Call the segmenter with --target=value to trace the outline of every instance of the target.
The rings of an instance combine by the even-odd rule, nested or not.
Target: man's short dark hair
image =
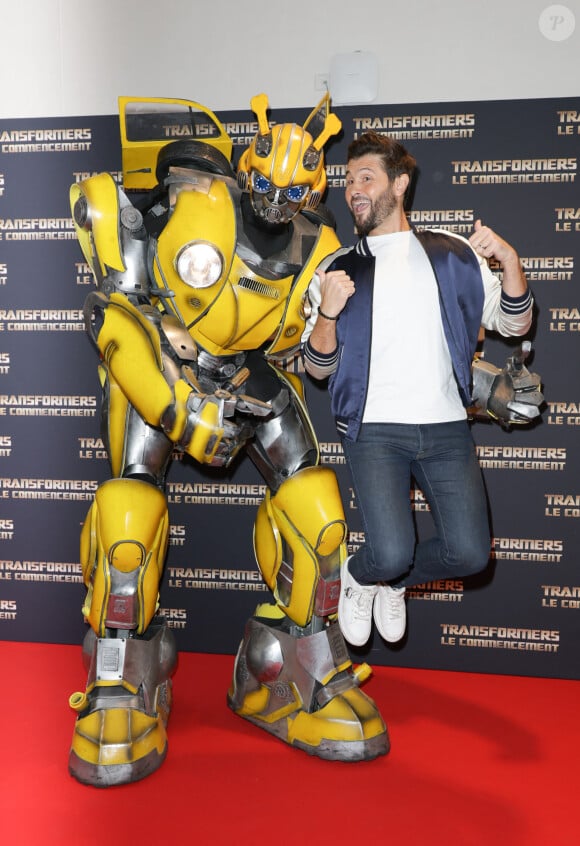
[[[358,159],[367,154],[374,154],[380,157],[383,167],[390,181],[403,173],[407,173],[411,181],[416,165],[416,160],[406,149],[403,145],[389,136],[380,134],[374,131],[368,131],[358,137],[349,144],[347,154],[348,161]]]

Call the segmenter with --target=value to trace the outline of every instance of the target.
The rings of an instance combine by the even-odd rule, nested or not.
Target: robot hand
[[[222,465],[236,450],[236,446],[242,442],[242,426],[233,420],[235,413],[240,413],[264,418],[272,412],[271,404],[243,394],[235,394],[223,389],[216,389],[213,394],[205,394],[189,384],[190,390],[185,403],[186,417],[184,429],[175,443],[200,463]],[[173,415],[169,414],[167,420],[171,419]]]
[[[480,359],[475,360],[472,367],[473,381],[473,416],[478,417],[490,416],[506,428],[513,424],[525,425],[540,415],[540,407],[544,400],[541,390],[541,377],[536,373],[530,373],[523,364],[531,351],[531,343],[526,340],[517,351],[507,359],[506,365],[502,370]]]

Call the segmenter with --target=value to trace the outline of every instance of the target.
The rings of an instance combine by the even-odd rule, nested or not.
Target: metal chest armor
[[[262,348],[267,355],[279,359],[297,351],[305,319],[303,301],[308,285],[317,266],[339,243],[331,226],[314,223],[303,214],[298,214],[291,223],[292,234],[280,251],[266,257],[261,255],[246,234],[242,217],[242,193],[233,179],[178,169],[169,194],[169,219],[157,241],[152,270],[157,289],[167,310],[172,310],[200,347],[215,357]],[[184,284],[176,270],[174,258],[184,244],[197,241],[213,244],[226,259],[219,279],[205,287],[191,288]],[[165,300],[165,291],[171,295]]]

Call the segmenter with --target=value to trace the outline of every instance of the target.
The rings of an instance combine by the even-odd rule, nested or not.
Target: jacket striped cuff
[[[332,353],[322,353],[314,349],[310,343],[310,338],[303,347],[303,354],[305,361],[312,367],[306,369],[311,372],[315,371],[317,378],[324,378],[332,374],[336,369],[339,356],[338,346]]]
[[[533,303],[532,293],[529,289],[526,293],[517,297],[513,297],[507,294],[502,289],[500,306],[502,311],[510,315],[522,314],[530,309]]]

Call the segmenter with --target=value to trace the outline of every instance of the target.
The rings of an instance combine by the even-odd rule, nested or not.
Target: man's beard
[[[391,187],[389,185],[384,192],[371,202],[370,209],[366,217],[359,222],[351,210],[357,233],[361,237],[366,236],[388,218],[397,207],[397,202]]]

